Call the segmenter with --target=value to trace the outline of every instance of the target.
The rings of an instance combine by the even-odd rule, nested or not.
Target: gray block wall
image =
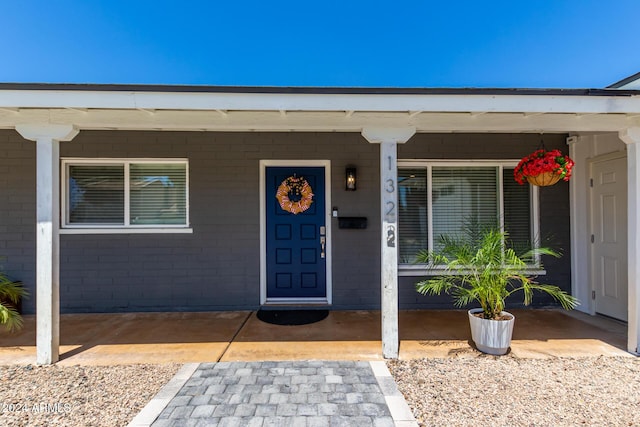
[[[256,133],[83,131],[71,142],[61,143],[61,157],[156,158],[169,157],[189,159],[190,179],[190,216],[193,234],[61,235],[61,312],[91,312],[253,309],[259,306],[259,159],[331,159],[332,206],[338,207],[341,216],[364,216],[368,218],[368,228],[364,230],[338,230],[337,221],[333,219],[333,300],[335,309],[380,308],[379,146],[367,143],[359,133]],[[1,130],[0,138],[0,267],[17,279],[23,280],[34,294],[35,244],[35,143],[23,140],[15,131]],[[538,147],[538,135],[508,135],[418,134],[399,148],[399,158],[519,158]],[[562,183],[541,191],[541,226],[543,233],[553,233],[566,254],[562,259],[547,263],[548,278],[565,289],[570,289],[568,184]],[[402,308],[449,307],[446,298],[429,298],[418,295],[412,287],[417,278],[400,277],[400,303]],[[344,169],[349,164],[357,165],[358,191],[344,191]],[[566,150],[565,135],[545,135],[546,146]],[[24,303],[25,312],[34,312],[34,297]]]
[[[16,280],[22,280],[28,287],[33,295],[30,299],[23,301],[23,311],[30,313],[34,311],[35,291],[34,287],[35,279],[35,233],[36,207],[35,188],[36,184],[35,143],[23,139],[16,131],[0,130],[0,270]]]

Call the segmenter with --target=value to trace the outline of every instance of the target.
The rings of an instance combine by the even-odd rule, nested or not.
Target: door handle
[[[326,238],[325,236],[321,236],[320,238],[321,250],[321,258],[325,258],[325,252]]]

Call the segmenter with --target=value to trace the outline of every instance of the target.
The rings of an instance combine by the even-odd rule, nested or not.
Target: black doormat
[[[279,325],[302,325],[314,323],[324,319],[328,316],[329,310],[259,310],[257,313],[257,317],[262,321],[267,323]]]

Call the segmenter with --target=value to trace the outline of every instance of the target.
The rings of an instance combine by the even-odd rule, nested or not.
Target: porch
[[[61,330],[60,365],[98,365],[144,363],[180,363],[217,361],[304,360],[381,360],[381,320],[379,311],[332,311],[324,321],[302,326],[279,326],[265,323],[256,318],[256,311],[230,312],[91,314],[61,314]],[[525,358],[600,356],[631,356],[625,351],[627,328],[626,324],[603,317],[556,310],[511,310],[517,318],[511,350],[513,357]],[[420,358],[475,357],[481,354],[472,348],[466,312],[457,310],[406,310],[399,313],[400,359]],[[36,360],[36,328],[35,315],[25,316],[25,327],[17,334],[0,333],[0,364],[34,364]]]
[[[333,88],[262,88],[35,85],[3,84],[0,122],[6,202],[0,210],[7,273],[23,281],[33,296],[24,309],[28,314],[37,310],[38,364],[55,363],[60,353],[75,351],[78,356],[101,345],[66,342],[74,348],[59,348],[60,313],[99,312],[251,310],[268,303],[324,303],[338,310],[381,308],[383,321],[373,320],[362,343],[381,344],[384,357],[398,358],[400,341],[409,329],[399,326],[398,309],[442,308],[448,301],[415,297],[414,281],[428,272],[410,259],[417,249],[433,248],[434,236],[450,232],[439,219],[462,222],[448,212],[468,212],[454,203],[468,200],[469,188],[485,178],[466,174],[481,165],[491,177],[486,198],[477,192],[478,205],[503,221],[510,200],[517,206],[525,242],[552,235],[566,254],[560,261],[545,263],[545,282],[558,284],[581,301],[580,311],[591,314],[600,313],[628,321],[626,350],[637,355],[640,336],[639,248],[640,124],[638,91],[613,89],[590,90]],[[287,180],[265,182],[270,167],[316,167],[322,161],[325,176],[318,172],[313,202],[320,216],[308,224],[300,224],[297,234],[315,246],[272,248],[268,244],[294,236],[286,226],[274,237],[276,223],[267,221],[268,204],[291,218],[295,213],[282,207],[274,194]],[[549,148],[566,149],[579,166],[570,183],[515,196],[504,189],[519,158],[542,144]],[[159,192],[168,205],[141,202],[134,193],[151,182],[160,185],[159,175],[181,184]],[[316,267],[304,272],[305,288],[317,288],[320,296],[287,291],[288,295],[270,295],[269,286],[282,289],[303,288],[301,271],[276,271],[274,264],[301,266],[304,249],[305,263]],[[221,357],[230,357],[246,331],[238,325],[220,340],[204,339],[225,346]],[[340,217],[368,218],[368,228],[340,230]],[[89,188],[94,177],[104,177],[117,185],[105,195],[100,187]],[[165,342],[165,334],[151,319],[150,338],[150,346]],[[357,169],[358,192],[346,191],[347,171]],[[447,175],[461,177],[454,199],[448,200],[453,188]],[[615,191],[599,199],[605,185],[615,184]],[[411,230],[400,219],[414,218]],[[419,236],[414,242],[403,240],[405,236]],[[127,324],[122,331],[136,336]],[[408,189],[416,199],[407,203]],[[406,178],[418,178],[410,188]]]

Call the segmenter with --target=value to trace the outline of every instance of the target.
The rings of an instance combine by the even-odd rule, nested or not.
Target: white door
[[[592,243],[591,247],[592,283],[593,296],[595,297],[595,312],[626,321],[628,308],[627,253],[627,162],[626,157],[618,157],[592,162],[591,167],[592,186],[591,193]]]

